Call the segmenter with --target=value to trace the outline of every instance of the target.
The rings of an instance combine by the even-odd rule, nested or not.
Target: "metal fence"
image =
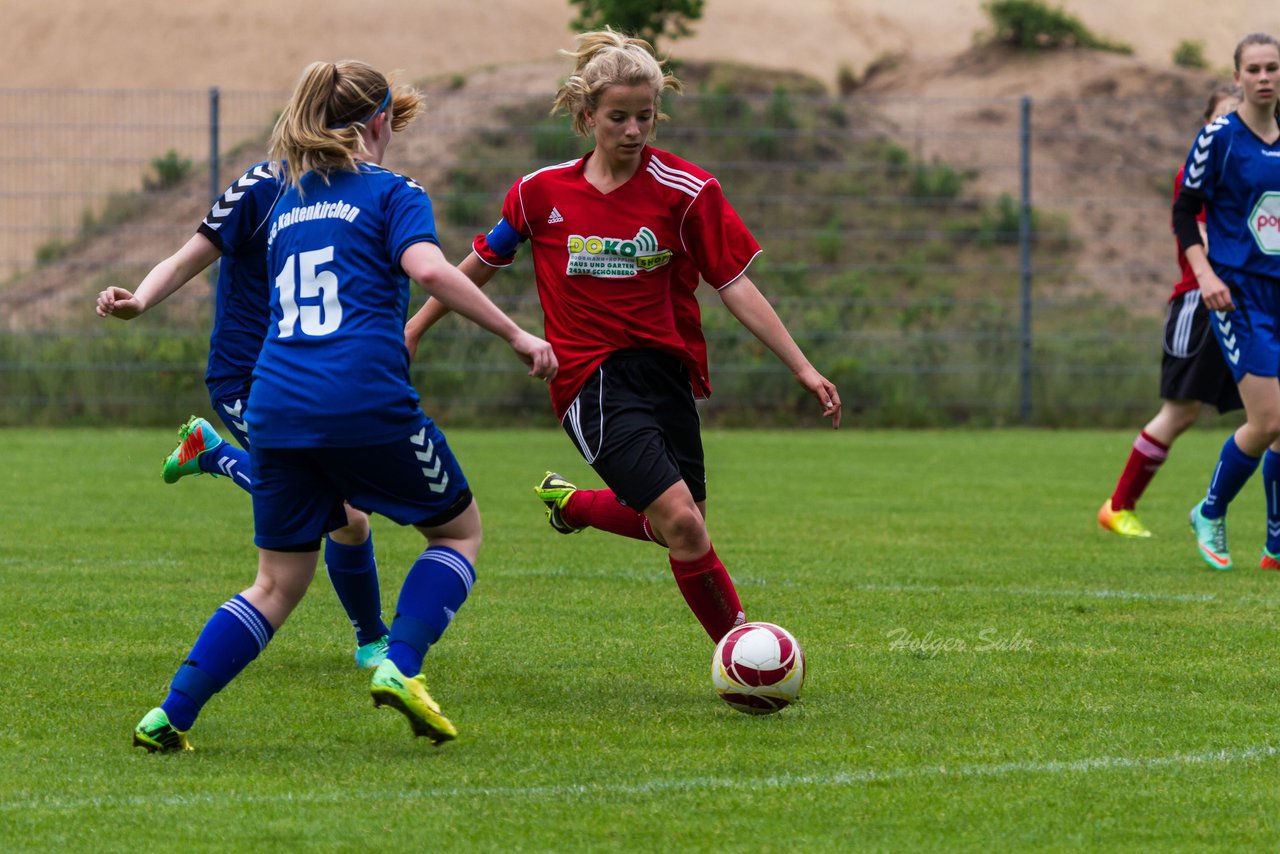
[[[839,384],[854,423],[919,426],[1010,424],[1129,424],[1155,405],[1163,303],[1177,270],[1168,222],[1170,182],[1193,137],[1200,100],[1032,102],[1029,98],[952,99],[835,97],[780,91],[748,95],[705,91],[666,100],[673,121],[661,127],[658,143],[715,173],[767,252],[751,271],[820,370]],[[106,284],[132,285],[190,235],[214,196],[265,153],[265,136],[286,92],[0,90],[0,114],[14,144],[0,192],[0,272],[5,317],[0,327],[0,423],[163,422],[206,407],[202,383],[211,305],[211,280],[192,283],[154,312],[127,325],[92,317],[92,296]],[[387,165],[421,180],[432,195],[448,255],[456,261],[498,214],[503,194],[517,176],[583,151],[563,122],[547,118],[548,97],[442,88],[428,92],[428,111],[390,150]],[[544,392],[525,384],[508,354],[464,323],[435,329],[413,374],[432,410],[470,422],[549,421]],[[810,418],[811,410],[783,367],[761,350],[709,292],[702,295],[716,391],[703,416],[722,423],[787,424]],[[538,317],[527,260],[490,287],[498,301],[532,326]],[[1101,115],[1128,116],[1133,128],[1086,120]]]

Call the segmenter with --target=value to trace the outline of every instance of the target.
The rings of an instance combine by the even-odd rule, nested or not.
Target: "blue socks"
[[[382,619],[379,583],[371,534],[363,544],[352,546],[337,542],[330,537],[326,538],[324,560],[333,587],[356,632],[357,642],[361,646],[375,641],[388,634],[388,629]]]
[[[1233,433],[1224,444],[1205,499],[1201,507],[1201,513],[1205,519],[1217,519],[1225,516],[1229,505],[1259,465],[1261,459],[1246,455],[1237,445]]]
[[[402,587],[397,604],[397,612],[391,628],[388,657],[405,676],[411,677],[421,672],[423,658],[431,645],[437,642],[466,598],[475,580],[474,568],[463,556],[449,547],[431,546],[422,553],[411,569]]]
[[[161,705],[173,727],[181,732],[190,729],[201,709],[213,695],[227,684],[260,654],[274,634],[274,630],[260,612],[241,596],[237,595],[220,607],[208,621],[171,683],[170,693]]]
[[[1267,523],[1266,550],[1273,556],[1280,556],[1280,456],[1269,449],[1263,456],[1262,465],[1262,473],[1267,511]]]
[[[198,462],[200,469],[207,473],[228,477],[239,487],[252,494],[252,484],[248,451],[234,445],[228,441],[224,441],[221,445],[200,455]]]
[[[205,704],[263,651],[275,632],[264,615],[239,594],[222,605],[209,619],[171,683],[170,692],[161,705],[174,729],[188,731]],[[420,673],[423,659],[430,646],[438,641],[467,597],[476,577],[472,566],[461,554],[447,547],[435,546],[425,549],[411,569],[402,587],[390,635],[389,657],[406,677]],[[335,586],[354,579],[374,577],[376,586],[376,573],[351,569],[357,565],[372,565],[372,540],[358,546],[347,546],[329,541],[325,554]],[[371,617],[351,618],[376,638],[387,631],[377,613],[375,598]]]

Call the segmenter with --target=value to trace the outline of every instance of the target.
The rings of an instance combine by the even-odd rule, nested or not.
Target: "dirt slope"
[[[941,99],[955,112],[941,126],[979,128],[981,136],[927,133],[929,117],[888,114],[887,129],[908,136],[913,155],[961,164],[1004,162],[1004,168],[975,168],[972,188],[985,195],[1017,188],[1010,151],[991,151],[991,138],[1016,139],[1016,97],[1026,94],[1035,98],[1036,168],[1033,191],[1037,201],[1067,194],[1094,200],[1068,212],[1073,231],[1086,240],[1091,261],[1160,271],[1115,282],[1084,273],[1072,285],[1083,290],[1118,289],[1150,301],[1169,265],[1167,240],[1136,244],[1129,236],[1152,228],[1143,218],[1167,216],[1158,192],[1151,192],[1151,211],[1114,210],[1106,200],[1134,192],[1114,176],[1142,163],[1173,170],[1193,133],[1185,105],[1208,91],[1215,75],[1175,69],[1166,58],[1178,39],[1204,39],[1214,60],[1226,63],[1246,17],[1242,3],[1217,10],[1211,20],[1192,16],[1203,4],[1189,0],[1142,0],[1127,4],[1081,0],[1064,4],[1100,34],[1132,43],[1135,57],[1071,51],[1037,55],[969,47],[973,33],[986,24],[980,3],[925,0],[800,0],[787,4],[757,0],[710,0],[695,37],[675,44],[677,56],[690,59],[732,59],[808,73],[832,86],[841,64],[859,71],[879,55],[903,53],[895,68],[872,79],[864,93]],[[302,64],[316,57],[359,56],[418,80],[435,73],[465,73],[465,93],[547,93],[565,65],[554,52],[569,43],[569,5],[561,0],[493,0],[481,5],[434,0],[367,0],[357,6],[285,0],[262,4],[228,0],[215,4],[176,4],[166,0],[59,0],[4,0],[0,33],[0,64],[7,86],[288,88]],[[157,211],[77,254],[86,259],[80,280],[105,263],[159,258],[172,249],[172,238],[155,224],[198,221],[204,206],[186,202]],[[437,130],[463,118],[435,112],[432,134],[414,134],[394,151],[391,164],[431,183],[463,140]],[[52,322],[82,300],[83,281],[68,282],[65,267],[39,271],[23,281],[24,323]],[[1089,105],[1055,109],[1053,99],[1093,98]],[[1002,107],[965,99],[1007,98]]]
[[[289,89],[302,66],[313,59],[359,57],[382,67],[404,69],[411,78],[464,71],[488,65],[548,59],[570,43],[569,21],[574,17],[567,0],[364,0],[356,4],[329,0],[220,0],[211,4],[167,0],[5,0],[0,9],[0,79],[6,87],[183,88]],[[770,68],[795,69],[832,84],[842,64],[858,72],[879,55],[898,52],[923,62],[963,52],[987,22],[982,0],[709,0],[694,37],[674,44],[676,56],[692,60],[740,60]],[[1056,2],[1101,35],[1132,44],[1138,58],[1151,65],[1167,65],[1174,46],[1183,39],[1202,39],[1213,64],[1227,66],[1234,44],[1245,31],[1276,24],[1259,3],[1234,0],[1214,6],[1209,15],[1202,0],[1063,0]]]

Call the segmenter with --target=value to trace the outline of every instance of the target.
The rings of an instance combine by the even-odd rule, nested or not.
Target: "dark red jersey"
[[[718,181],[706,171],[668,152],[646,147],[635,175],[626,183],[605,195],[583,176],[588,157],[538,170],[520,179],[507,193],[501,221],[486,235],[477,236],[473,245],[478,256],[493,267],[510,265],[520,241],[531,241],[536,282],[544,317],[545,336],[554,348],[561,368],[551,387],[552,404],[561,418],[586,379],[613,351],[648,347],[676,354],[688,366],[696,395],[710,394],[706,354],[694,292],[701,277],[718,290],[742,275],[761,248],[725,199]]]

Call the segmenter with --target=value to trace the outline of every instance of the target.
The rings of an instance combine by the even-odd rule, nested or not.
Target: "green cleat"
[[[1209,567],[1216,570],[1230,570],[1233,564],[1228,551],[1225,518],[1207,519],[1201,514],[1202,502],[1190,510],[1190,525],[1197,539],[1200,555]]]
[[[386,660],[389,643],[389,636],[385,635],[375,641],[359,646],[354,654],[357,667],[361,669],[375,669]]]
[[[548,523],[553,529],[562,534],[574,534],[584,529],[571,526],[563,519],[562,511],[577,488],[557,473],[547,472],[540,484],[535,487],[535,492],[540,500],[546,505]]]
[[[194,750],[187,737],[187,733],[176,730],[170,723],[164,710],[160,708],[152,708],[136,726],[133,733],[133,746],[145,748],[149,753],[164,752],[188,752]]]
[[[208,421],[197,416],[192,416],[179,430],[179,444],[166,458],[163,465],[162,474],[164,481],[171,484],[185,476],[203,473],[199,463],[200,456],[221,446],[224,442]]]
[[[375,707],[391,706],[405,715],[415,736],[425,736],[435,745],[457,738],[457,730],[453,723],[441,714],[439,706],[428,693],[425,677],[420,673],[411,678],[405,677],[390,659],[379,665],[372,678],[370,689]]]

